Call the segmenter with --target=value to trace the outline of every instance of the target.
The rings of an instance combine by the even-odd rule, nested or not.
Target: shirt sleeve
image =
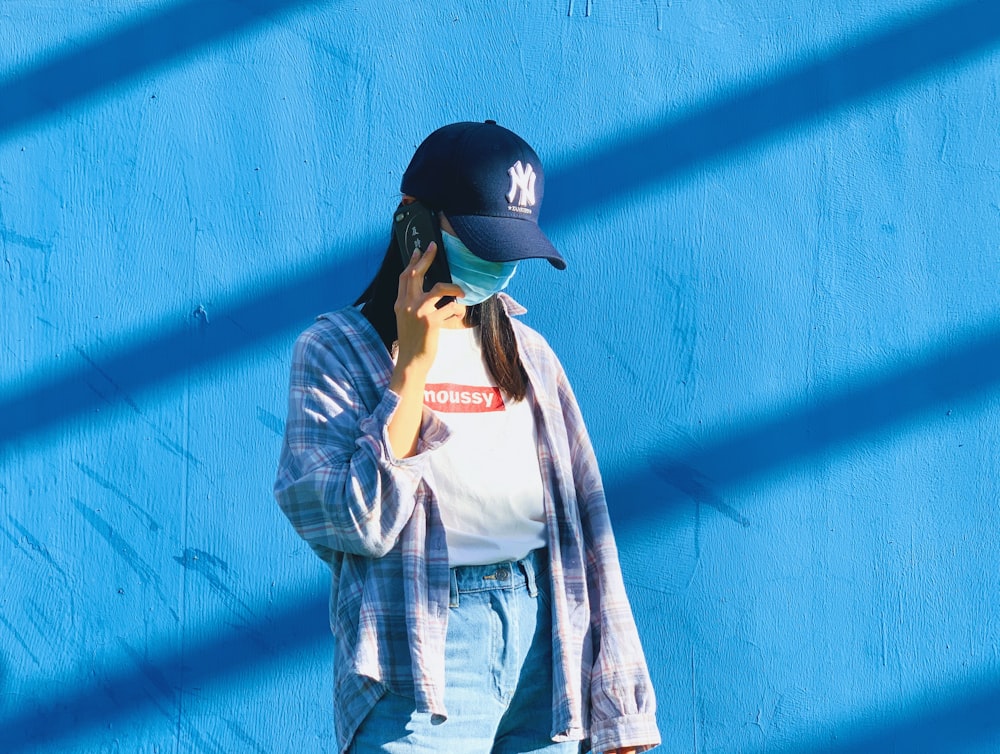
[[[378,558],[392,550],[414,509],[415,497],[427,464],[427,453],[447,440],[448,428],[425,408],[416,455],[401,460],[393,454],[386,429],[399,403],[399,396],[387,388],[373,411],[366,409],[355,381],[362,365],[354,352],[323,336],[323,329],[310,328],[295,343],[290,380],[288,412],[284,440],[274,492],[277,502],[300,536],[325,560],[330,561],[331,550]]]
[[[572,470],[587,559],[586,570],[591,609],[594,662],[590,678],[591,718],[590,732],[592,752],[602,752],[622,747],[635,747],[642,751],[652,748],[661,742],[656,722],[655,694],[622,577],[603,486],[596,457],[577,402],[564,371],[560,368],[557,375],[559,397],[570,447]]]

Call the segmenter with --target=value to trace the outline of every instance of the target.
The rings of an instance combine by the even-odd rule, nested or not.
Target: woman
[[[511,131],[491,122],[451,124],[435,131],[419,146],[402,179],[404,205],[417,199],[436,213],[445,249],[432,244],[405,261],[393,240],[378,274],[354,307],[323,315],[298,338],[294,351],[287,425],[275,493],[286,516],[332,571],[330,619],[335,641],[335,723],[338,752],[521,754],[525,752],[641,752],[659,743],[653,690],[622,580],[599,472],[577,404],[558,360],[541,336],[512,317],[525,311],[501,291],[523,258],[546,258],[560,270],[566,264],[536,224],[545,184],[539,159],[529,145]],[[425,290],[424,279],[437,255],[445,253],[451,278]]]

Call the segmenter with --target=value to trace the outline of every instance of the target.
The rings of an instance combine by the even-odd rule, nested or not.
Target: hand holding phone
[[[393,229],[404,267],[409,264],[415,250],[424,255],[432,241],[436,244],[437,251],[433,260],[424,277],[424,291],[429,291],[437,282],[452,283],[442,242],[439,222],[436,216],[417,200],[407,203],[401,203],[394,213]],[[454,297],[448,296],[442,298],[437,304],[438,309],[454,300]]]
[[[437,354],[439,331],[447,320],[464,315],[465,308],[457,303],[455,298],[463,295],[461,288],[451,283],[436,217],[419,204],[408,203],[399,205],[394,216],[394,237],[399,249],[403,269],[400,275],[398,293],[394,306],[397,329],[394,371],[389,386],[407,403],[405,395],[413,393],[417,404],[422,405],[422,392],[426,376]],[[400,441],[399,448],[408,448],[407,442]],[[396,449],[396,440],[391,440]]]

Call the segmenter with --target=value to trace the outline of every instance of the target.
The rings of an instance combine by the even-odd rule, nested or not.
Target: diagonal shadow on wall
[[[626,195],[657,184],[739,150],[771,141],[844,109],[922,79],[943,68],[950,68],[996,48],[1000,39],[1000,5],[993,0],[976,0],[955,3],[874,35],[847,43],[834,53],[802,62],[765,82],[725,94],[675,121],[631,136],[625,144],[615,144],[592,153],[546,182],[547,211],[560,215],[576,207],[619,201]]]
[[[76,44],[0,84],[0,140],[47,117],[141,74],[157,70],[170,61],[176,60],[223,39],[279,19],[291,11],[321,4],[329,0],[188,0],[176,4],[93,41]]]
[[[700,165],[781,135],[831,113],[987,51],[1000,44],[1000,4],[990,0],[957,3],[853,44],[832,54],[795,67],[772,80],[695,109],[692,113],[593,153],[550,175],[547,190],[546,225],[552,227],[570,222],[586,207],[616,201],[656,183],[663,184]],[[182,327],[149,337],[139,337],[131,344],[109,353],[87,355],[88,366],[53,378],[48,368],[26,381],[32,387],[10,386],[0,390],[0,415],[8,417],[0,431],[0,460],[6,447],[32,434],[36,436],[106,405],[212,362],[233,357],[267,339],[300,329],[311,314],[342,305],[349,297],[342,281],[359,281],[360,261],[381,245],[375,241],[336,251],[339,261],[304,274],[266,292],[249,296],[224,306],[212,319],[227,326],[209,325],[193,333],[191,327]],[[68,65],[65,59],[55,62],[50,72],[29,74],[34,86],[47,85]],[[7,85],[7,93],[13,95],[15,111],[25,108],[26,87],[17,81]],[[293,4],[275,0],[259,0],[246,8],[278,10]],[[194,3],[179,5],[177,22],[191,22]],[[95,381],[113,383],[112,391],[94,388]],[[132,32],[125,32],[125,46],[137,44]],[[115,58],[113,45],[102,53],[110,61]],[[142,66],[134,64],[117,74],[124,76]],[[330,288],[329,281],[341,281],[341,289]],[[88,78],[89,92],[98,84]],[[244,9],[243,24],[250,23]]]
[[[981,752],[987,750],[996,751],[1000,733],[1000,678],[987,678],[957,686],[923,690],[919,697],[904,701],[907,712],[894,714],[874,713],[866,720],[848,720],[838,724],[835,738],[826,736],[807,743],[799,743],[776,750],[775,754],[872,754],[876,752],[904,752],[908,754],[959,754],[970,751]]]
[[[113,723],[118,726],[139,715],[173,707],[182,688],[207,688],[239,677],[245,672],[247,657],[254,657],[257,667],[277,663],[284,654],[302,651],[330,641],[329,631],[323,619],[326,599],[317,595],[278,612],[266,627],[267,639],[251,631],[219,633],[203,642],[194,653],[155,656],[138,667],[123,669],[119,675],[101,679],[101,695],[88,688],[57,695],[44,704],[20,711],[0,721],[0,743],[7,754],[27,754],[39,746],[53,744]],[[903,751],[909,754],[936,754],[961,751],[993,741],[1000,735],[1000,680],[988,679],[954,688],[926,690],[919,699],[906,702],[907,712],[891,716],[880,714],[867,721],[847,720],[830,724],[837,737],[784,747],[779,754],[870,754],[874,752]]]
[[[44,703],[29,703],[0,720],[0,750],[7,754],[27,754],[42,745],[52,745],[112,724],[117,726],[148,714],[176,715],[181,695],[193,689],[204,691],[233,682],[246,682],[247,663],[252,663],[256,671],[266,670],[288,656],[306,649],[314,649],[332,641],[326,616],[328,594],[299,597],[286,604],[266,604],[254,612],[267,617],[252,625],[233,626],[229,619],[219,619],[217,629],[197,633],[202,639],[194,646],[183,651],[162,651],[155,653],[134,652],[132,660],[124,660],[120,671],[90,680],[97,687],[82,686],[60,693],[50,693]]]
[[[361,286],[356,284],[368,266],[360,253],[332,255],[340,259],[318,271],[261,293],[217,307],[182,313],[180,325],[108,353],[95,354],[78,347],[77,351],[85,366],[51,376],[32,378],[28,389],[0,399],[0,416],[5,416],[0,435],[0,460],[22,440],[31,437],[35,442],[47,432],[61,430],[72,418],[95,417],[95,412],[116,404],[135,405],[131,397],[147,388],[167,385],[173,380],[220,361],[261,347],[274,337],[291,329],[305,329],[317,314],[343,305],[361,293]],[[367,247],[377,248],[374,237]]]
[[[771,412],[771,418],[753,422],[700,443],[699,447],[654,458],[648,463],[647,474],[635,471],[609,495],[616,524],[636,527],[654,515],[659,520],[679,501],[689,499],[709,505],[744,526],[748,521],[724,502],[725,494],[769,475],[789,470],[801,462],[818,460],[851,445],[904,429],[934,414],[944,419],[947,410],[956,410],[995,395],[1000,389],[1000,321],[979,324],[974,333],[950,335],[948,343],[927,347],[907,363],[896,363],[892,369],[877,375],[857,376],[842,386]]]

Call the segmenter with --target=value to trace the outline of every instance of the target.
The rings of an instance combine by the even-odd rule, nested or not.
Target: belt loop
[[[449,607],[454,608],[459,606],[459,595],[457,575],[456,568],[450,568],[450,592]]]
[[[531,597],[537,597],[537,586],[535,577],[536,573],[535,564],[534,551],[525,558],[518,562],[518,564],[525,575],[527,588],[528,592]]]

